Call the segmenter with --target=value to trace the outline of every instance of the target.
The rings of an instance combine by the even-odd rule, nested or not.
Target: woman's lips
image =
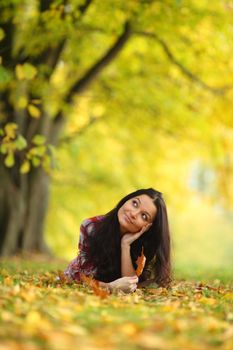
[[[131,224],[133,224],[129,217],[125,214],[124,215],[124,216],[127,222]]]

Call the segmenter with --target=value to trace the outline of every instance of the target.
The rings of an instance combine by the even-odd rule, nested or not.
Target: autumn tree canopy
[[[2,0],[0,6],[0,90],[1,94],[0,109],[0,174],[1,178],[0,199],[0,249],[3,256],[23,250],[47,251],[43,236],[44,223],[49,195],[49,179],[54,163],[54,150],[58,146],[61,133],[70,116],[83,97],[88,98],[89,107],[104,104],[114,120],[123,128],[124,123],[130,123],[132,130],[142,122],[150,124],[155,133],[161,130],[178,136],[181,132],[200,139],[204,129],[206,143],[213,144],[213,165],[218,175],[218,184],[226,198],[231,198],[232,186],[225,186],[232,169],[231,141],[227,132],[232,128],[231,112],[232,108],[232,8],[230,2],[208,1],[142,1],[58,0]],[[94,107],[82,129],[93,123],[99,115]]]

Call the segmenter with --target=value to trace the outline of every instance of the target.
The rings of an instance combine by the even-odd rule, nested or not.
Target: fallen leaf
[[[106,290],[102,289],[99,285],[99,281],[96,280],[91,277],[85,275],[81,273],[80,276],[81,280],[84,282],[93,289],[94,294],[98,296],[102,299],[106,298],[109,294],[110,293]]]
[[[137,264],[136,275],[139,277],[141,275],[145,265],[146,259],[146,258],[143,253],[144,249],[144,247],[142,247],[141,255],[137,258],[136,263]]]

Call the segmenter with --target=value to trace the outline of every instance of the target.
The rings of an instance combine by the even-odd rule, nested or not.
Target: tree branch
[[[55,49],[51,49],[51,48],[45,52],[44,53],[45,59],[47,56],[46,63],[51,69],[52,72],[55,68],[61,56],[65,46],[68,38],[66,37],[59,43]],[[89,7],[93,0],[86,0],[78,9],[80,14],[83,16]],[[61,17],[63,19],[65,19],[66,14],[65,7]],[[64,0],[64,6],[68,6],[68,0]]]
[[[82,4],[79,8],[79,10],[82,14],[85,13],[92,2],[94,0],[86,0],[83,5]]]
[[[105,53],[103,57],[94,64],[86,73],[82,78],[75,83],[71,89],[66,97],[65,101],[68,103],[71,102],[72,96],[75,94],[79,94],[83,92],[92,82],[102,71],[106,66],[112,62],[122,49],[129,38],[131,34],[131,29],[128,20],[125,24],[124,30],[122,34],[116,41],[112,47]]]
[[[106,52],[102,58],[93,65],[81,79],[76,82],[70,90],[65,99],[65,103],[70,103],[72,98],[74,94],[79,94],[83,92],[102,71],[108,64],[112,62],[124,46],[131,34],[130,22],[129,24],[128,20],[125,24],[123,33],[116,41],[112,47]],[[63,123],[63,113],[61,109],[57,114],[54,119],[54,127],[59,124]]]
[[[55,68],[61,56],[67,41],[67,38],[66,38],[62,40],[54,50],[50,49],[48,51],[46,57],[47,55],[47,65],[51,68],[52,72]],[[86,0],[83,5],[80,6],[79,9],[80,14],[83,15],[85,13],[92,2],[94,0]],[[65,18],[65,12],[63,12],[62,17],[64,20]],[[67,2],[68,1],[65,1],[65,5]]]
[[[87,131],[88,128],[98,121],[103,120],[103,117],[100,118],[100,117],[91,116],[87,124],[86,124],[80,129],[74,132],[68,136],[62,137],[59,141],[59,145],[64,144],[66,144],[72,142],[74,138],[83,134]]]
[[[58,63],[63,51],[68,39],[66,36],[65,38],[60,41],[55,48],[46,48],[40,55],[35,58],[30,60],[28,57],[23,58],[23,60],[21,60],[21,64],[22,63],[30,61],[33,64],[37,65],[43,62],[50,67],[50,72],[47,77],[49,79],[56,67]],[[78,10],[81,16],[82,15],[83,16],[91,4],[93,0],[86,0],[83,4],[79,6]],[[50,5],[52,1],[42,0],[41,0],[40,7],[40,12],[46,11],[49,10]],[[65,20],[66,14],[70,11],[66,11],[66,6],[68,6],[68,0],[64,0],[64,9],[61,15],[61,19]]]
[[[52,4],[52,1],[50,0],[40,0],[40,5],[39,3],[40,7],[40,12],[44,12],[48,10],[49,9],[51,4]]]
[[[8,23],[3,23],[1,26],[4,31],[5,35],[5,36],[1,42],[0,47],[0,54],[2,57],[2,62],[5,67],[12,68],[12,67],[14,64],[12,54],[12,47],[14,31],[14,25],[12,19],[7,22]]]
[[[212,87],[210,86],[197,76],[177,60],[173,54],[165,41],[158,37],[158,35],[154,33],[150,33],[146,32],[137,31],[133,33],[135,34],[148,37],[149,37],[156,40],[162,47],[165,53],[171,62],[178,67],[180,71],[192,81],[193,81],[203,88],[217,95],[223,95],[229,90],[233,88],[233,86],[231,85],[227,85],[219,87]]]

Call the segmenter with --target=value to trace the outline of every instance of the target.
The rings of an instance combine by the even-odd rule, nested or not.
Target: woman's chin
[[[132,229],[128,231],[128,233],[135,234],[139,232],[139,230],[133,230],[132,232]]]
[[[120,230],[122,234],[135,234],[141,230],[139,229],[133,228],[127,225],[125,225],[125,222],[122,222],[122,224],[120,224]]]

